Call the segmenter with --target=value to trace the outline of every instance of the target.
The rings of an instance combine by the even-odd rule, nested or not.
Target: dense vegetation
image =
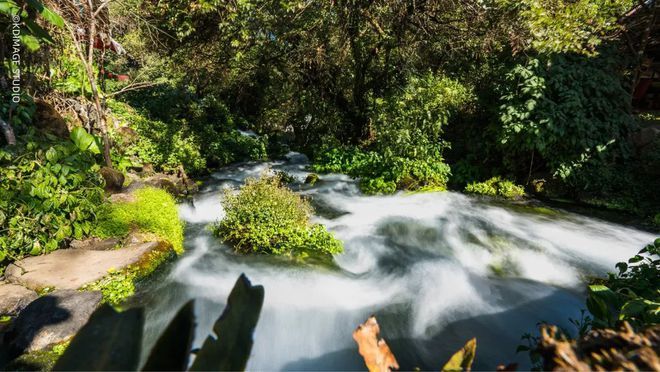
[[[425,192],[452,189],[471,194],[513,199],[534,196],[611,209],[638,216],[648,229],[660,229],[660,140],[656,134],[643,147],[634,140],[644,122],[658,123],[657,114],[635,112],[632,99],[652,37],[649,32],[631,35],[630,11],[634,6],[644,16],[655,13],[656,1],[616,0],[438,0],[373,1],[245,0],[140,1],[0,0],[0,244],[0,275],[6,265],[27,256],[45,254],[66,246],[73,240],[95,236],[126,238],[135,228],[169,242],[177,253],[183,252],[183,226],[178,217],[174,196],[149,187],[133,193],[134,201],[110,203],[106,197],[114,185],[104,184],[100,169],[146,178],[158,171],[182,180],[205,177],[214,169],[237,162],[276,159],[293,150],[310,155],[312,171],[344,173],[357,179],[363,194],[391,194],[402,190]],[[299,259],[311,256],[327,259],[343,251],[342,244],[320,224],[311,223],[311,204],[288,187],[280,176],[249,180],[237,191],[228,192],[223,199],[225,217],[213,226],[214,233],[241,253],[273,254]],[[591,284],[588,303],[593,327],[613,327],[625,319],[638,329],[658,321],[658,241],[618,267],[619,273]],[[150,262],[110,274],[87,288],[102,290],[106,302],[117,304],[135,291],[135,281],[154,270],[168,253],[163,247]]]
[[[248,179],[238,192],[228,191],[222,202],[225,215],[213,228],[215,234],[233,245],[236,251],[244,253],[263,253],[289,256],[295,258],[317,257],[341,253],[343,249],[341,242],[334,238],[333,234],[327,231],[323,225],[310,223],[312,208],[308,202],[281,184],[281,178],[263,176],[258,179]]]

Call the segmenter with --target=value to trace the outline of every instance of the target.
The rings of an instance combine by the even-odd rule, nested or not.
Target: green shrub
[[[465,189],[465,193],[493,196],[500,196],[509,199],[513,199],[521,197],[524,195],[524,188],[515,184],[512,182],[507,180],[503,180],[499,177],[495,177],[483,182],[476,182],[468,184]]]
[[[183,222],[179,219],[177,206],[173,197],[164,190],[148,187],[137,190],[134,194],[136,198],[135,202],[108,203],[103,205],[98,216],[98,223],[94,232],[98,237],[124,237],[133,229],[137,229],[143,232],[151,233],[171,243],[175,251],[180,255],[183,251]]]
[[[505,93],[502,97],[500,139],[505,157],[512,170],[527,169],[533,153],[537,154],[537,163],[546,162],[551,173],[565,180],[582,171],[585,165],[601,163],[626,155],[627,145],[626,137],[634,124],[630,106],[630,91],[626,86],[626,78],[621,75],[623,58],[613,50],[605,49],[596,57],[590,58],[580,55],[565,55],[543,56],[529,60],[524,64],[515,66],[506,76],[507,85],[504,89]]]
[[[250,160],[262,160],[266,158],[266,141],[263,139],[244,136],[234,128],[234,122],[228,112],[206,112],[198,106],[188,114],[193,116],[188,118],[170,117],[167,121],[151,119],[143,112],[134,109],[127,104],[110,100],[109,105],[117,118],[137,131],[140,136],[135,143],[120,144],[117,151],[123,156],[134,159],[140,163],[152,163],[156,168],[166,171],[176,170],[180,164],[191,176],[208,172],[208,168],[221,167],[237,161]],[[218,122],[208,120],[218,120]]]
[[[304,258],[313,254],[327,255],[341,253],[343,249],[341,242],[337,239],[320,224],[310,224],[312,209],[309,203],[287,188],[281,185],[281,180],[277,177],[263,177],[259,179],[249,179],[238,193],[227,192],[222,203],[225,211],[225,217],[213,226],[214,234],[233,245],[236,251],[243,253],[260,253],[292,256],[298,258]]]
[[[443,149],[448,146],[442,139],[443,128],[447,125],[452,114],[472,100],[472,93],[458,81],[428,73],[421,76],[411,76],[403,89],[388,96],[384,99],[375,99],[376,106],[372,120],[375,132],[375,150],[386,157],[398,157],[410,159],[426,159],[433,158],[441,161]]]
[[[415,159],[397,156],[386,157],[374,151],[363,151],[355,147],[341,147],[322,151],[315,161],[312,167],[315,172],[327,172],[344,173],[356,178],[360,178],[360,189],[367,194],[390,194],[398,190],[445,190],[450,172],[450,168],[440,159],[435,158],[421,159]]]
[[[39,142],[34,132],[19,138],[19,144],[12,151],[0,149],[0,263],[4,260],[16,260],[26,255],[37,255],[50,252],[62,246],[65,241],[71,239],[79,239],[89,234],[93,229],[97,207],[103,200],[103,182],[98,172],[99,168],[95,160],[95,155],[88,147],[94,141],[92,136],[75,130],[72,134],[81,134],[76,139],[84,138],[91,141],[82,151],[73,141],[63,141],[48,135],[40,135]]]
[[[660,213],[659,213],[655,215],[654,219],[654,223],[659,226],[660,226]]]
[[[421,75],[410,77],[406,86],[400,91],[395,92],[385,98],[375,100],[376,107],[372,118],[374,133],[373,142],[364,148],[352,147],[338,147],[322,150],[315,160],[313,168],[315,172],[338,172],[361,178],[360,189],[367,194],[389,194],[399,190],[446,190],[450,169],[444,162],[442,152],[449,145],[441,139],[443,127],[447,125],[452,114],[472,99],[472,93],[457,81],[432,74]]]
[[[660,273],[660,238],[643,248],[639,253],[625,262],[617,263],[618,274],[609,273],[607,280],[599,281],[589,286],[589,295],[587,301],[587,307],[594,317],[593,325],[597,327],[606,327],[613,328],[621,321],[627,321],[636,328],[641,328],[647,325],[658,324],[660,320]]]

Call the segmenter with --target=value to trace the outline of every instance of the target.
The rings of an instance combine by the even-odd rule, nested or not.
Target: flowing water
[[[222,312],[227,296],[240,273],[245,273],[253,283],[265,286],[265,303],[255,334],[255,342],[248,368],[254,370],[363,370],[364,366],[351,335],[354,328],[371,314],[376,314],[384,336],[396,355],[403,369],[419,368],[439,370],[445,361],[471,337],[478,338],[476,369],[494,369],[498,363],[520,362],[522,369],[529,365],[527,355],[514,353],[523,333],[533,331],[539,321],[551,322],[573,330],[568,318],[579,318],[584,304],[585,278],[590,275],[601,275],[614,268],[615,263],[631,256],[654,238],[651,234],[602,221],[548,208],[534,209],[495,202],[451,192],[369,197],[360,194],[354,181],[344,175],[324,175],[314,187],[302,184],[306,176],[304,156],[294,154],[285,162],[248,164],[227,168],[214,174],[194,200],[180,206],[181,217],[187,222],[186,253],[144,291],[143,303],[147,308],[147,326],[145,332],[145,350],[149,348],[180,306],[192,297],[196,299],[197,328],[194,344],[198,347],[211,330],[213,322]],[[292,264],[274,257],[237,255],[211,235],[207,226],[223,216],[220,200],[224,189],[238,186],[248,177],[257,177],[268,168],[287,171],[298,179],[295,188],[312,200],[317,210],[315,221],[323,224],[345,243],[345,252],[335,257],[336,268]]]

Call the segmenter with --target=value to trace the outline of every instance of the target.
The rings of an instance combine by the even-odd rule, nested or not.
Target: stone
[[[41,130],[55,135],[62,138],[69,138],[70,133],[66,121],[58,111],[49,103],[41,99],[36,99],[35,102],[36,109],[33,122],[35,126]]]
[[[55,251],[46,255],[30,257],[26,258],[8,266],[5,272],[6,280],[11,283],[19,284],[37,291],[47,288],[66,289],[79,289],[85,285],[96,281],[107,275],[110,270],[120,270],[140,262],[143,257],[152,251],[157,250],[162,242],[148,242],[139,244],[132,244],[120,249],[101,251],[97,250],[65,249]]]
[[[92,314],[101,303],[102,295],[100,291],[59,290],[41,297],[31,303],[22,311],[13,324],[11,329],[5,337],[5,342],[17,353],[21,354],[41,350],[53,345],[66,341],[75,335],[87,322]]]
[[[114,194],[112,195],[108,198],[110,202],[115,203],[132,203],[136,201],[137,200],[135,196],[131,194],[127,193],[117,193],[119,194]]]
[[[310,173],[306,178],[305,180],[305,184],[315,185],[320,179],[318,175],[314,173]]]
[[[4,283],[0,283],[0,316],[14,316],[16,315],[38,297],[37,293],[19,285]]]
[[[83,240],[74,240],[69,244],[69,248],[72,249],[90,250],[101,251],[111,250],[115,248],[119,243],[119,239],[115,238],[101,239],[94,237]],[[123,195],[121,194],[115,194],[118,195]]]
[[[155,174],[155,172],[152,164],[148,163],[144,163],[146,164],[143,164],[142,170],[140,175],[144,177],[146,176],[150,176],[154,174]]]
[[[158,173],[142,181],[146,185],[162,189],[175,196],[189,195],[198,191],[198,187],[195,182],[185,178],[179,177],[176,175],[170,175]]]
[[[125,178],[123,173],[109,167],[101,167],[100,172],[105,181],[105,190],[109,192],[119,192],[122,190]]]

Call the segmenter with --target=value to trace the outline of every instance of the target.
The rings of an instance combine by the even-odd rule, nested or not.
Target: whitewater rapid
[[[361,370],[365,369],[350,333],[371,314],[377,314],[384,335],[404,369],[419,368],[438,370],[451,354],[472,337],[477,337],[478,347],[475,369],[493,369],[500,363],[520,362],[522,368],[528,366],[527,355],[514,353],[521,335],[534,330],[538,322],[547,321],[572,329],[568,318],[578,318],[584,306],[585,278],[591,275],[603,275],[618,262],[631,256],[654,238],[651,234],[627,227],[571,213],[545,208],[541,214],[530,208],[511,206],[453,192],[411,194],[371,197],[360,194],[354,180],[344,175],[321,175],[321,181],[313,187],[303,183],[308,173],[304,156],[291,154],[288,161],[237,165],[214,173],[194,200],[180,205],[180,217],[187,222],[186,254],[141,293],[147,314],[144,348],[149,349],[163,328],[182,304],[192,298],[196,299],[197,324],[195,346],[199,346],[222,311],[227,297],[238,276],[244,272],[253,283],[265,286],[265,302],[255,334],[255,342],[248,370]],[[225,189],[239,187],[246,178],[281,169],[297,178],[293,188],[310,199],[317,210],[314,220],[323,224],[344,242],[345,252],[335,257],[336,268],[292,264],[266,256],[239,256],[211,235],[207,225],[223,217],[221,199]]]

